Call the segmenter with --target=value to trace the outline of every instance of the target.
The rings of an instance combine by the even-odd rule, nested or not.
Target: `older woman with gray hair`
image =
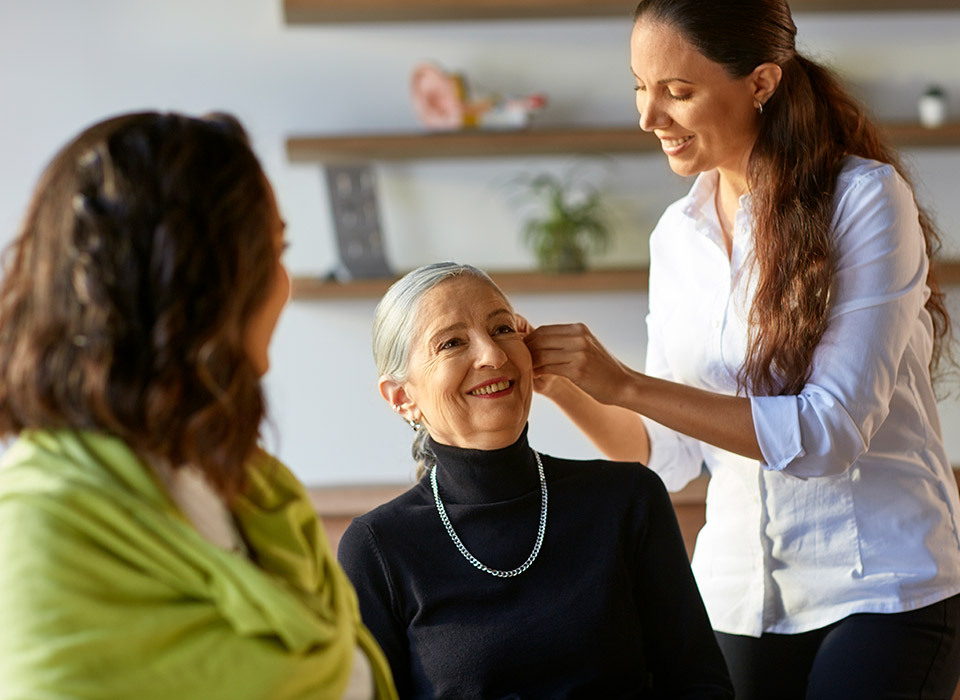
[[[422,472],[417,484],[396,499],[354,520],[340,542],[339,559],[358,592],[362,617],[388,656],[401,698],[732,698],[730,681],[691,571],[671,503],[660,479],[640,464],[565,460],[541,454],[527,443],[527,422],[533,390],[532,360],[523,338],[526,325],[494,282],[483,272],[468,265],[441,263],[418,268],[393,285],[376,309],[373,344],[381,395],[416,431],[413,451]]]

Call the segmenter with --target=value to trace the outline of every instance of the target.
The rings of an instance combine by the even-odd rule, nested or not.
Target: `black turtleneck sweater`
[[[639,464],[564,460],[542,455],[548,488],[548,515],[542,548],[531,568],[513,579],[500,579],[474,568],[456,549],[437,512],[428,475],[406,493],[353,521],[341,540],[338,558],[357,590],[362,616],[389,659],[401,698],[529,698],[544,699],[685,698],[701,700],[734,697],[725,666],[692,575],[671,502],[659,477]],[[493,451],[466,450],[430,442],[438,461],[438,490],[454,528],[468,550],[488,567],[507,571],[523,564],[533,548],[538,528],[541,494],[536,463],[525,432],[513,446]]]

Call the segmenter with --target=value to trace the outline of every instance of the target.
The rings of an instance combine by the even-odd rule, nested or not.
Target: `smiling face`
[[[517,320],[509,304],[497,289],[485,280],[466,273],[442,282],[422,296],[417,313],[418,323],[409,358],[409,375],[394,398],[404,416],[422,422],[437,442],[462,448],[492,450],[508,446],[519,438],[528,417],[532,393],[532,363],[530,354],[517,327]]]
[[[719,64],[707,58],[671,27],[661,22],[641,19],[635,26],[631,38],[631,68],[637,81],[636,105],[640,115],[640,127],[655,134],[659,139],[673,171],[680,175],[693,175],[717,168],[722,174],[743,176],[759,128],[757,75],[734,78]]]

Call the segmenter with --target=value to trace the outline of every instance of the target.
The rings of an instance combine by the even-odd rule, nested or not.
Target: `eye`
[[[496,335],[503,334],[507,334],[516,332],[512,326],[508,324],[502,324],[495,329],[494,334]]]
[[[642,85],[638,85],[634,87],[635,92],[644,92],[646,91],[646,87]]]
[[[679,95],[670,93],[671,98],[677,101],[684,101],[690,99],[691,95],[689,94],[683,94]]]
[[[438,350],[441,351],[454,348],[460,346],[463,342],[458,338],[452,338],[447,340],[446,340],[439,344]]]

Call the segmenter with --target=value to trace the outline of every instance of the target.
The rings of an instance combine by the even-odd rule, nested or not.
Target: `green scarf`
[[[331,554],[323,529],[300,483],[281,463],[262,452],[249,463],[249,486],[231,508],[250,551],[250,559],[215,546],[200,535],[171,501],[151,470],[120,440],[92,433],[32,431],[22,434],[0,461],[0,700],[80,698],[204,698],[341,698],[359,645],[373,667],[377,698],[396,698],[386,659],[360,621],[355,592]]]

